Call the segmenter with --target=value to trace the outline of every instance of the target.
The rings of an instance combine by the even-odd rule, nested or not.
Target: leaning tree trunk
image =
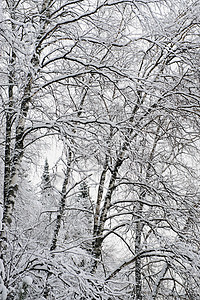
[[[67,168],[65,173],[65,177],[63,182],[62,191],[61,197],[59,205],[58,212],[56,220],[56,224],[52,240],[50,248],[50,251],[54,251],[55,250],[57,246],[58,236],[60,231],[62,219],[64,215],[65,211],[66,204],[67,188],[69,181],[71,170],[71,165],[72,153],[69,149],[68,161],[67,164]]]

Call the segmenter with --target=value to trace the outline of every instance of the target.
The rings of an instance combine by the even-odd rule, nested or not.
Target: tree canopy
[[[1,188],[0,209],[0,300],[88,299],[117,300],[123,299],[148,300],[197,299],[200,293],[199,216],[199,181],[200,79],[199,0],[57,0],[1,0],[0,5],[0,140]],[[57,153],[51,158],[52,149]]]

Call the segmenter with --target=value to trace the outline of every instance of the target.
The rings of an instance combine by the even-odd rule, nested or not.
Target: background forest
[[[0,229],[0,300],[88,300],[129,300],[198,300],[200,293],[200,193],[199,189],[200,99],[200,0],[0,0]]]

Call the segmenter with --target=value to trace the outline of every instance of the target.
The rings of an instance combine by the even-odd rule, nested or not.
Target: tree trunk
[[[142,285],[141,266],[141,259],[139,255],[137,256],[137,255],[141,250],[141,243],[142,231],[142,227],[141,218],[143,205],[140,203],[138,203],[137,218],[135,231],[135,255],[138,257],[136,258],[135,263],[135,300],[142,300]]]
[[[65,177],[62,188],[62,193],[57,216],[56,220],[56,224],[53,236],[51,245],[50,250],[51,251],[55,250],[57,246],[58,236],[61,226],[61,222],[65,211],[66,201],[66,196],[67,186],[68,184],[71,171],[71,166],[72,152],[69,150],[68,160],[66,174],[65,172]]]

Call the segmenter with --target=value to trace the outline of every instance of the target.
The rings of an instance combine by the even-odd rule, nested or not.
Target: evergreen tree
[[[89,189],[88,185],[86,181],[83,181],[80,185],[80,191],[78,199],[79,206],[83,211],[81,215],[81,222],[83,226],[83,230],[88,234],[92,234],[92,206],[91,208],[92,204],[90,198]]]
[[[42,192],[46,192],[47,190],[51,189],[51,184],[49,170],[49,166],[47,158],[46,158],[44,166],[44,168],[42,176],[42,182],[41,184]]]
[[[49,216],[49,221],[52,221],[52,211],[55,211],[55,209],[57,205],[56,200],[56,196],[54,192],[53,187],[51,183],[51,180],[49,170],[49,166],[47,158],[46,157],[45,161],[43,173],[41,179],[42,177],[41,186],[41,200],[43,207],[42,211],[47,213]]]

